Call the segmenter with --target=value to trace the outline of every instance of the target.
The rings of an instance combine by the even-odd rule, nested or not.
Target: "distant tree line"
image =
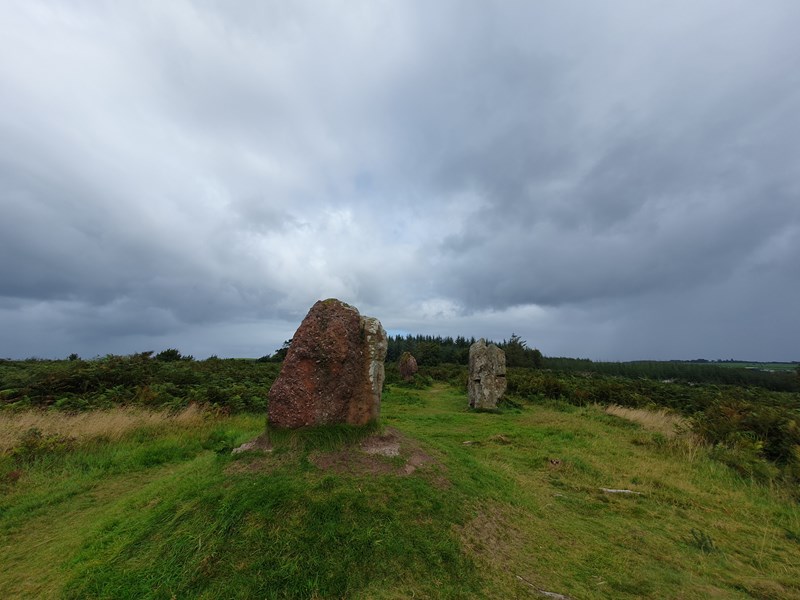
[[[387,363],[396,363],[404,352],[410,352],[420,366],[436,366],[442,364],[467,365],[469,360],[469,347],[477,341],[474,337],[468,338],[461,336],[455,338],[429,335],[388,336]],[[513,333],[510,338],[501,342],[493,342],[487,339],[487,343],[494,343],[505,350],[507,366],[538,368],[542,366],[543,356],[538,349],[528,347],[526,342]],[[258,362],[282,362],[286,356],[292,341],[291,339],[285,341],[282,346],[273,353],[265,355],[257,359]]]
[[[468,365],[469,349],[470,345],[476,342],[475,338],[467,338],[460,336],[454,338],[448,337],[424,335],[406,336],[397,335],[388,337],[387,362],[396,362],[405,351],[409,352],[413,355],[420,366],[434,366],[444,363],[457,364]]]
[[[436,366],[442,364],[457,364],[466,365],[469,361],[469,347],[477,341],[474,337],[468,338],[461,336],[455,338],[438,336],[409,335],[403,336],[397,335],[388,337],[387,362],[397,362],[404,351],[408,351],[413,355],[420,366]],[[541,366],[543,358],[542,353],[537,349],[528,347],[526,342],[513,332],[510,338],[501,342],[493,342],[487,339],[487,343],[494,343],[505,351],[507,366],[537,368]]]
[[[800,375],[795,375],[790,372],[768,372],[751,369],[723,367],[710,362],[652,361],[610,362],[595,362],[588,359],[580,359],[560,357],[544,357],[542,368],[569,373],[592,373],[636,379],[644,378],[654,380],[739,386],[743,387],[754,386],[774,391],[791,392],[800,392]]]
[[[509,339],[498,342],[486,341],[495,344],[504,350],[508,367],[527,367],[567,373],[592,373],[636,379],[647,379],[677,382],[759,387],[767,390],[787,392],[800,392],[800,365],[797,372],[769,372],[752,369],[723,367],[719,364],[729,361],[709,361],[702,359],[687,361],[658,361],[596,362],[589,359],[558,357],[545,357],[538,349],[529,347],[519,335],[512,333]],[[396,363],[404,351],[410,352],[420,366],[430,367],[449,364],[467,365],[469,360],[469,347],[476,342],[476,338],[424,335],[397,335],[388,337],[387,363]],[[281,362],[285,357],[292,340],[288,340],[272,354],[256,359],[260,362]]]

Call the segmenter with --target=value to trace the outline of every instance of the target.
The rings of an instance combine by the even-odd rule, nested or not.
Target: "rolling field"
[[[360,430],[337,428],[272,435],[273,452],[231,455],[231,449],[263,432],[264,414],[227,415],[189,409],[170,418],[161,413],[122,414],[124,409],[87,413],[64,430],[64,417],[54,412],[32,425],[19,415],[0,414],[0,429],[18,432],[6,439],[0,464],[0,592],[2,598],[545,598],[547,593],[577,598],[800,598],[800,507],[783,489],[747,481],[710,457],[706,448],[667,413],[571,406],[558,400],[506,409],[498,414],[468,412],[465,393],[440,383],[424,390],[386,386],[380,427]]]

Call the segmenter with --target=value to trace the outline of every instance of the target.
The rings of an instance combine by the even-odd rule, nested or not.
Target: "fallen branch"
[[[642,492],[635,491],[624,489],[618,489],[598,488],[603,492],[611,494],[629,494],[642,495]]]

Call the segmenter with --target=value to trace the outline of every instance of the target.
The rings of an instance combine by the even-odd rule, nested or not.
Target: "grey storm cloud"
[[[0,288],[0,356],[125,353],[170,346],[198,355],[254,356],[272,351],[288,338],[307,309],[319,297],[337,296],[380,318],[390,331],[503,338],[515,331],[547,353],[610,359],[694,357],[796,358],[800,285],[800,94],[798,4],[787,0],[756,4],[744,0],[664,3],[617,0],[603,3],[523,2],[179,2],[106,3],[29,2],[0,7]]]

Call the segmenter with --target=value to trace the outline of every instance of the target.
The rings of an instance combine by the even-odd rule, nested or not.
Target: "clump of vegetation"
[[[173,362],[183,360],[192,361],[194,356],[183,356],[178,349],[171,348],[160,352],[154,356],[155,360],[166,362]]]
[[[201,404],[234,412],[247,411],[265,411],[268,391],[280,368],[278,364],[257,362],[252,360],[211,358],[204,361],[197,361],[170,348],[153,357],[152,351],[125,356],[110,355],[92,360],[60,361],[6,361],[0,364],[0,409],[51,408],[74,412],[90,409],[109,408],[120,405],[179,410],[191,404]]]
[[[65,452],[69,450],[73,447],[75,441],[74,437],[64,435],[55,433],[43,434],[41,430],[35,427],[31,427],[22,434],[19,439],[17,444],[10,448],[9,453],[15,462],[25,464],[31,463],[48,455],[56,454]]]
[[[740,448],[780,465],[786,465],[800,460],[800,415],[796,412],[780,406],[768,406],[754,402],[734,399],[720,399],[694,418],[695,430],[705,439],[713,444]]]
[[[692,528],[690,531],[692,538],[690,543],[705,553],[710,553],[716,550],[716,547],[710,535],[706,532],[698,529]]]

